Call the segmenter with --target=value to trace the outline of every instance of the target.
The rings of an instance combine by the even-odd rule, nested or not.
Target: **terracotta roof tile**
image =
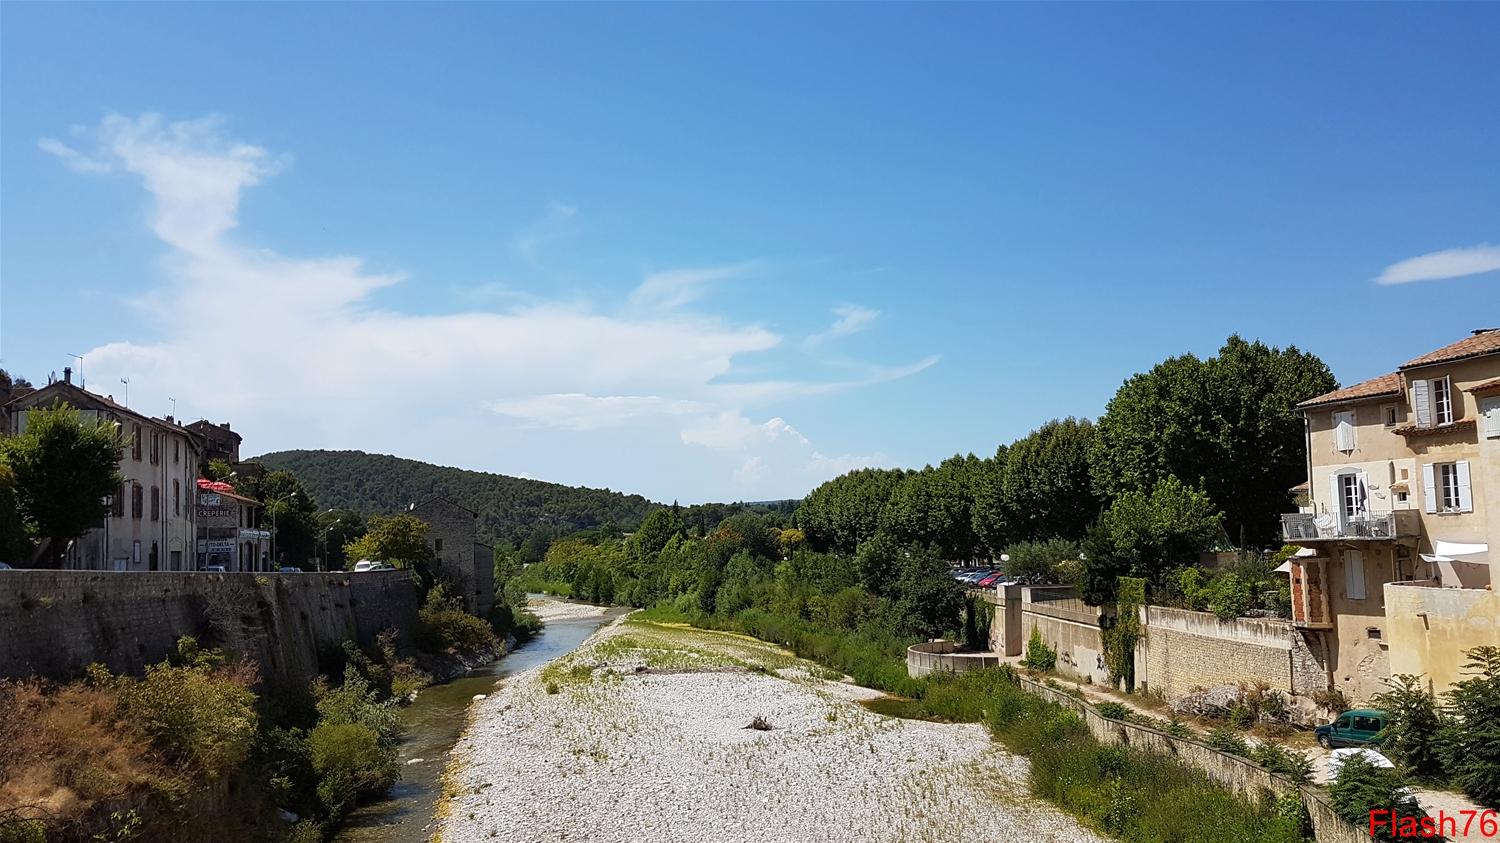
[[[1476,420],[1472,418],[1463,418],[1447,424],[1425,427],[1414,425],[1409,425],[1398,428],[1392,432],[1405,436],[1423,436],[1436,435],[1468,429],[1476,427]]]
[[[1304,408],[1346,402],[1388,395],[1399,395],[1402,390],[1400,376],[1394,372],[1318,396],[1300,403],[1297,407]]]
[[[1469,387],[1466,391],[1477,394],[1495,391],[1500,391],[1500,378],[1496,378]]]
[[[1475,334],[1411,360],[1400,366],[1401,370],[1463,359],[1471,357],[1500,352],[1500,329],[1491,329]]]

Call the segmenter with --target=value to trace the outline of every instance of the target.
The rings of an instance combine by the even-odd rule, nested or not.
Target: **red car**
[[[979,588],[989,588],[994,586],[1005,579],[1005,573],[997,572],[980,580],[974,585]]]

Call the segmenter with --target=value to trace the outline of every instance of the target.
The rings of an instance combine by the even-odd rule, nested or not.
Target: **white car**
[[[395,570],[394,566],[384,562],[370,560],[369,559],[357,561],[351,571],[356,572],[381,571],[388,570]]]

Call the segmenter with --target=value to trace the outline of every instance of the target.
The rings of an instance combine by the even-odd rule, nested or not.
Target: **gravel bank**
[[[981,727],[898,720],[873,714],[856,703],[875,692],[817,678],[823,672],[751,638],[617,621],[565,661],[517,675],[470,711],[474,721],[454,752],[442,841],[464,841],[757,841],[1097,841],[1073,819],[1027,794],[1025,760],[999,750]],[[770,731],[745,728],[756,716],[769,721]]]
[[[606,607],[566,602],[548,598],[533,598],[527,601],[527,607],[545,622],[574,620],[602,616],[608,611]]]

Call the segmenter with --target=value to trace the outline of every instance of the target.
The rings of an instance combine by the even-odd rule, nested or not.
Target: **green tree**
[[[815,549],[853,554],[860,544],[874,537],[880,526],[882,513],[889,499],[907,472],[872,468],[854,471],[824,483],[811,492],[797,511],[797,522],[807,533],[809,541]]]
[[[673,537],[684,534],[685,525],[677,511],[671,508],[663,507],[654,510],[646,516],[638,530],[627,540],[627,549],[633,558],[640,560],[656,557]]]
[[[318,554],[320,533],[317,506],[298,478],[289,471],[276,470],[247,483],[245,493],[262,501],[265,507],[266,523],[273,527],[277,564],[287,564],[299,567],[310,567],[310,560]]]
[[[11,467],[0,458],[0,561],[20,565],[22,560],[31,560],[33,552],[33,544],[29,530],[19,511],[15,474]]]
[[[1085,600],[1095,605],[1113,602],[1118,576],[1142,577],[1159,588],[1170,571],[1196,562],[1197,554],[1211,543],[1221,530],[1221,515],[1205,493],[1187,486],[1175,477],[1169,476],[1157,482],[1149,493],[1133,491],[1120,495],[1102,515],[1096,528],[1090,531],[1084,545]]]
[[[1203,361],[1190,354],[1167,359],[1148,372],[1129,378],[1116,394],[1100,419],[1092,450],[1092,474],[1101,494],[1111,499],[1130,491],[1148,491],[1168,475],[1201,487],[1225,516],[1225,527],[1233,537],[1260,546],[1275,540],[1279,515],[1293,504],[1287,489],[1306,477],[1303,422],[1294,407],[1300,402],[1336,388],[1337,382],[1320,358],[1293,347],[1279,349],[1235,336],[1230,336],[1216,356]]]
[[[344,509],[334,509],[318,513],[316,521],[320,548],[326,555],[324,569],[334,571],[348,569],[349,563],[345,550],[347,545],[363,536],[368,528],[363,516],[356,511]]]
[[[1000,444],[994,457],[982,460],[975,465],[972,476],[972,527],[980,542],[990,551],[992,556],[998,556],[999,550],[1016,541],[1016,533],[1004,494],[1004,476],[1008,459],[1008,446]]]
[[[1445,747],[1447,766],[1454,782],[1477,801],[1491,808],[1500,809],[1500,646],[1482,646],[1466,651],[1469,661],[1464,668],[1469,677],[1459,682],[1447,693],[1448,709],[1453,718],[1452,728],[1446,731]]]
[[[1100,514],[1101,503],[1096,494],[1090,471],[1090,457],[1096,428],[1088,421],[1069,418],[1049,422],[1008,448],[1001,484],[1002,495],[1011,533],[1018,539],[1034,541],[1055,538],[1080,540]]]
[[[1374,697],[1374,704],[1389,713],[1391,720],[1380,746],[1415,776],[1432,779],[1442,774],[1441,740],[1446,726],[1438,707],[1436,698],[1418,675],[1398,674],[1385,681],[1390,689]]]
[[[977,457],[957,455],[946,460],[936,468],[929,466],[920,471],[907,473],[890,495],[879,521],[881,531],[891,536],[898,544],[936,547],[943,557],[956,561],[969,561],[979,556],[983,545],[974,529],[973,514],[973,484],[980,467]]]
[[[100,523],[107,513],[106,497],[119,494],[122,480],[117,467],[124,445],[114,424],[102,420],[86,421],[72,408],[64,404],[50,409],[40,408],[28,410],[26,429],[20,434],[0,439],[0,460],[9,466],[14,475],[17,511],[31,533],[46,540],[46,554],[49,567],[60,567],[69,542]]]
[[[427,523],[407,513],[400,513],[393,515],[371,517],[367,533],[349,543],[344,547],[345,558],[357,561],[366,559],[390,563],[396,567],[414,569],[426,580],[431,576],[430,565],[433,559],[433,553],[427,541],[427,534],[430,528]]]

